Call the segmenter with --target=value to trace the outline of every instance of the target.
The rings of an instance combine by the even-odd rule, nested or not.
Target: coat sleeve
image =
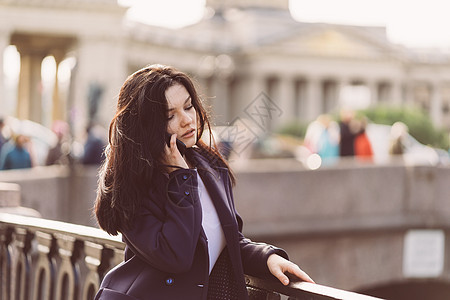
[[[238,225],[239,243],[241,254],[243,268],[245,274],[254,276],[259,278],[272,279],[274,278],[270,272],[267,265],[267,260],[271,254],[277,254],[288,260],[289,258],[285,250],[265,243],[257,243],[245,237],[242,232],[243,226],[243,220],[237,212],[234,203],[234,197],[232,191],[232,185],[228,177],[225,183],[230,197],[232,208],[236,216],[236,220]]]
[[[267,261],[271,254],[277,254],[288,260],[289,260],[288,254],[283,249],[264,243],[260,243],[254,242],[247,238],[242,234],[242,229],[243,223],[241,217],[236,213],[239,229],[239,242],[241,251],[242,261],[243,266],[245,274],[254,276],[260,278],[271,279],[275,278],[270,272],[268,268]]]
[[[122,233],[125,241],[136,255],[157,269],[170,273],[179,273],[188,271],[191,267],[200,233],[202,215],[197,186],[197,171],[193,169],[180,169],[170,173],[165,194],[151,197],[145,200],[142,211],[137,217],[131,230],[126,230]],[[166,199],[152,199],[155,197],[163,197]],[[162,203],[159,207],[156,203]]]

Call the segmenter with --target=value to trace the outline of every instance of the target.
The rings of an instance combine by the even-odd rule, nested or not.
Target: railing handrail
[[[24,246],[26,240],[30,243],[29,233],[38,236],[44,234],[48,235],[46,244],[45,257],[51,252],[55,252],[48,241],[51,236],[62,239],[70,238],[74,241],[82,241],[87,249],[91,246],[91,250],[86,250],[86,255],[101,255],[101,248],[118,249],[117,253],[122,253],[125,245],[121,240],[120,236],[111,236],[97,228],[57,221],[5,213],[0,213],[0,234],[5,234],[5,228],[14,229],[18,234],[19,254],[23,263],[27,264],[26,253],[30,250],[23,250],[30,246]],[[249,290],[250,299],[281,299],[280,294],[287,296],[291,299],[309,299],[313,300],[324,299],[373,300],[380,299],[372,297],[325,286],[303,282],[295,282],[285,286],[275,280],[265,280],[246,275],[246,283]],[[109,261],[117,264],[117,256],[115,260],[110,253],[106,259],[102,257],[93,257],[98,261],[90,266],[91,272],[97,267],[103,266],[94,277],[90,277],[83,286],[78,286],[79,291],[74,292],[75,286],[67,293],[72,293],[74,299],[89,299],[94,291],[98,286],[105,272],[114,266],[105,267],[101,261]],[[0,250],[5,251],[4,245],[12,242],[5,236],[0,236]],[[48,290],[56,290],[59,295],[62,288],[59,282],[48,286]],[[79,250],[74,250],[73,255],[77,258],[73,260],[66,257],[65,264],[80,258]],[[20,282],[11,284],[11,291],[17,290],[17,284],[24,284]],[[6,289],[0,285],[0,298]],[[0,253],[0,265],[5,265],[2,261],[4,253]],[[92,250],[92,243],[99,245],[96,250]],[[15,278],[8,273],[8,278]],[[11,273],[17,268],[13,267]],[[27,293],[32,288],[28,287]],[[66,249],[76,249],[70,247]]]
[[[59,221],[33,217],[17,215],[6,213],[0,213],[0,223],[6,223],[13,224],[20,227],[26,227],[37,231],[41,231],[47,233],[62,233],[76,237],[81,237],[85,240],[92,242],[102,241],[102,244],[106,244],[121,249],[125,249],[125,244],[122,242],[121,235],[115,236],[110,235],[98,228],[70,223]]]
[[[247,286],[260,288],[272,292],[276,292],[281,294],[288,295],[294,299],[297,295],[300,299],[304,299],[305,295],[311,296],[305,299],[328,299],[363,300],[382,300],[379,298],[360,294],[318,284],[315,284],[307,282],[293,282],[286,286],[275,280],[265,280],[246,275],[246,282]]]

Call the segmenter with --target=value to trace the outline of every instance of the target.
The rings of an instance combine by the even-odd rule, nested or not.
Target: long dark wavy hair
[[[214,166],[229,167],[217,150],[211,131],[209,120],[193,82],[188,75],[169,66],[151,65],[136,72],[128,77],[121,88],[119,95],[116,113],[111,122],[109,129],[109,144],[105,151],[106,158],[100,170],[97,194],[94,210],[99,226],[111,235],[116,235],[122,230],[131,228],[133,219],[139,211],[143,197],[157,172],[163,172],[161,163],[166,143],[165,138],[168,122],[167,117],[168,103],[164,92],[173,85],[180,84],[185,87],[189,94],[197,114],[197,149],[205,154]],[[209,133],[209,145],[199,140],[206,128]],[[230,171],[231,180],[234,184],[234,177]]]

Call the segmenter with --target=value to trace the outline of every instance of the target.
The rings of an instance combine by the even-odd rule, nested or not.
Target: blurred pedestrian
[[[7,140],[6,136],[5,136],[3,131],[5,127],[5,123],[4,118],[0,116],[0,153],[3,146],[7,141]]]
[[[354,142],[354,147],[355,157],[360,161],[369,162],[373,162],[373,151],[371,143],[366,133],[367,120],[363,115],[355,120],[355,127],[357,131]]]
[[[402,122],[397,122],[392,125],[390,133],[390,137],[389,154],[394,155],[401,155],[405,153],[407,142],[408,129],[407,125]]]
[[[52,126],[52,131],[56,134],[57,138],[57,144],[53,147],[49,149],[46,160],[46,165],[61,164],[68,164],[69,162],[70,149],[69,126],[65,121],[56,120]]]
[[[105,136],[105,132],[101,126],[96,124],[91,124],[86,128],[87,137],[86,141],[84,145],[84,152],[82,160],[82,163],[86,165],[100,165],[104,159],[104,150],[106,145]]]
[[[29,152],[26,148],[26,144],[29,142],[29,138],[21,134],[17,134],[14,139],[14,146],[6,154],[3,162],[1,168],[4,170],[15,169],[32,168],[32,162],[31,157]]]
[[[343,157],[350,156],[354,156],[354,142],[356,135],[355,125],[354,118],[354,111],[345,109],[341,111],[341,115],[339,123],[340,133],[340,156]]]
[[[332,119],[330,115],[320,115],[317,120],[323,127],[322,131],[319,137],[317,144],[317,153],[321,157],[323,165],[328,165],[332,164],[336,162],[339,156],[339,125],[334,121]]]
[[[323,132],[325,128],[323,123],[321,122],[320,121],[320,115],[316,120],[312,121],[307,127],[303,144],[310,152],[311,153],[317,153],[318,151],[318,147],[319,141]]]

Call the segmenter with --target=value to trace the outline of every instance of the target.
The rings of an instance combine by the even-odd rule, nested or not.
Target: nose
[[[193,120],[191,116],[188,113],[184,112],[183,113],[181,120],[181,126],[183,127],[191,124]]]

